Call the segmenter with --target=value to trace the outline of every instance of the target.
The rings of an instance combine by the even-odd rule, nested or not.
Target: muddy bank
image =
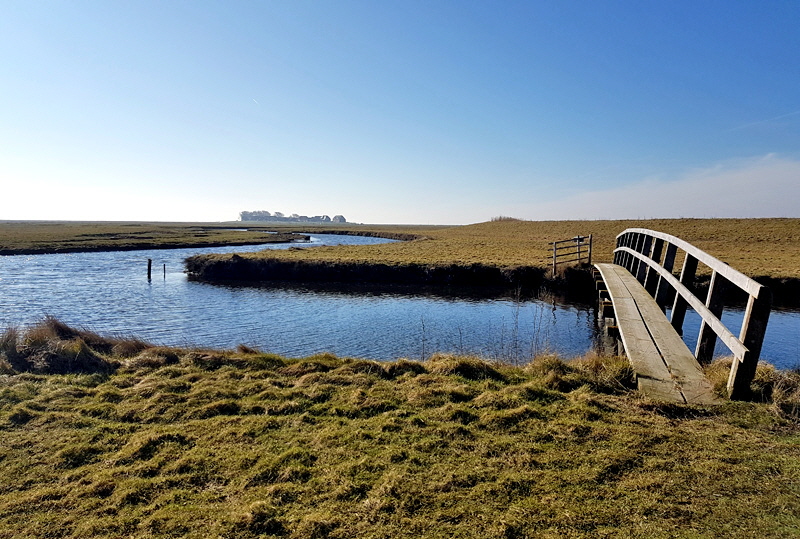
[[[425,239],[425,236],[416,234],[381,231],[339,230],[341,229],[321,230],[311,231],[300,229],[295,233],[302,234],[326,234],[335,235],[356,236],[380,238],[402,241],[409,241]]]
[[[251,259],[234,254],[222,259],[212,259],[203,255],[187,258],[185,268],[192,279],[211,282],[278,282],[395,285],[427,287],[465,287],[501,290],[517,289],[525,295],[534,295],[543,290],[564,296],[576,301],[594,301],[596,293],[594,280],[589,267],[566,268],[559,277],[551,278],[549,269],[530,266],[503,268],[482,264],[427,265],[421,264],[371,264],[317,261],[293,261],[277,259]],[[773,295],[773,305],[780,307],[800,308],[800,280],[791,278],[756,277],[755,280],[769,287]],[[694,287],[695,293],[702,298],[709,285],[707,276],[699,276]],[[731,289],[726,303],[733,305],[742,303],[747,299],[736,295],[736,289]]]
[[[549,279],[548,270],[532,266],[503,268],[481,264],[466,264],[434,265],[412,264],[397,265],[317,261],[294,261],[261,258],[253,259],[234,254],[223,259],[201,256],[190,257],[186,261],[186,270],[192,279],[211,282],[285,282],[396,285],[427,287],[467,287],[501,291],[517,289],[524,294],[534,294],[543,289],[561,294],[566,294],[572,299],[593,299],[595,295],[594,281],[589,270],[567,269],[557,280]]]

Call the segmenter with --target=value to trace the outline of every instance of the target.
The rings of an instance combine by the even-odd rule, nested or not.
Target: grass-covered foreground
[[[163,349],[133,340],[107,339],[49,320],[25,332],[7,331],[0,342],[1,367],[7,374],[0,377],[0,537],[606,537],[789,537],[800,531],[800,432],[797,421],[797,376],[761,367],[754,387],[764,403],[730,403],[707,408],[650,403],[629,389],[630,372],[624,360],[537,358],[525,368],[494,365],[472,358],[437,356],[426,362],[380,363],[323,356],[292,360],[243,349],[227,352]],[[725,365],[709,369],[724,387]]]

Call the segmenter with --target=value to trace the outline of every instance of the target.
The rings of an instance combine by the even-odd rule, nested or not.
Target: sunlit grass
[[[299,236],[266,234],[275,228],[258,225],[247,225],[248,231],[235,229],[240,225],[234,224],[164,223],[38,222],[7,222],[0,222],[0,254],[69,252],[80,251],[126,249],[143,249],[194,246],[242,245],[286,241],[300,238]]]
[[[36,223],[0,222],[0,251],[12,252],[21,249],[52,250],[158,244],[165,246],[187,244],[238,242],[257,242],[264,239],[266,230],[318,232],[343,231],[362,234],[369,233],[415,240],[383,245],[322,247],[310,250],[270,251],[257,256],[285,259],[368,264],[429,264],[438,266],[480,264],[508,268],[532,266],[539,268],[549,268],[552,254],[550,242],[580,235],[594,235],[594,261],[610,261],[617,234],[630,227],[648,228],[678,236],[748,275],[800,279],[800,219],[681,219],[598,221],[527,221],[498,217],[490,222],[464,226],[356,225],[319,226],[290,224],[246,224],[251,232],[228,230],[237,224],[210,225],[190,224],[118,223]]]
[[[491,222],[465,226],[439,228],[389,227],[363,227],[388,232],[416,234],[419,240],[379,245],[322,247],[311,250],[268,251],[246,256],[269,259],[327,263],[374,265],[427,265],[445,267],[454,265],[465,266],[476,264],[504,268],[534,267],[549,268],[552,260],[552,248],[548,243],[581,235],[593,234],[593,260],[598,263],[611,261],[617,235],[627,228],[636,227],[649,228],[677,236],[727,263],[747,275],[800,279],[800,219],[683,219],[628,221],[525,221],[502,218]],[[227,255],[207,255],[212,259],[225,259]]]
[[[755,384],[764,403],[729,403],[711,408],[646,402],[631,387],[631,372],[625,359],[590,356],[571,361],[544,355],[518,368],[473,357],[437,355],[424,362],[405,360],[389,363],[344,359],[325,354],[292,360],[242,347],[237,351],[165,349],[134,340],[108,339],[49,320],[32,329],[7,332],[0,341],[4,375],[0,383],[0,537],[619,537],[788,537],[800,526],[800,448],[797,424],[797,378],[761,366]],[[76,354],[67,372],[64,361]]]

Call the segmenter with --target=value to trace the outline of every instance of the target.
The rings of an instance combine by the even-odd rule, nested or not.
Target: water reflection
[[[252,247],[235,247],[0,257],[0,327],[27,326],[50,314],[71,325],[107,334],[138,337],[163,345],[229,348],[242,344],[289,356],[303,356],[326,351],[342,356],[389,360],[402,357],[421,359],[437,352],[454,352],[522,363],[532,356],[550,351],[571,358],[592,349],[596,338],[594,307],[566,302],[556,297],[530,298],[519,296],[513,291],[499,297],[496,290],[371,286],[222,286],[192,281],[183,272],[183,259],[199,252],[239,252],[256,250]],[[781,367],[797,364],[797,353],[788,339],[800,326],[800,313],[772,314],[763,355]],[[314,235],[310,245],[338,243],[371,243],[385,240],[363,237]],[[146,281],[146,259],[153,259],[153,280]],[[265,248],[280,249],[291,245],[270,245]]]

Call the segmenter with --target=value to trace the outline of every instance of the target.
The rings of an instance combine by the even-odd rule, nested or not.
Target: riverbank
[[[771,288],[776,305],[800,307],[800,219],[663,219],[657,220],[587,221],[534,221],[502,220],[463,226],[402,225],[308,225],[299,230],[296,224],[271,223],[267,225],[234,223],[0,222],[0,254],[28,254],[261,244],[271,241],[294,241],[315,233],[343,234],[389,238],[403,241],[385,245],[287,250],[239,256],[245,261],[222,256],[210,256],[192,261],[188,270],[195,278],[212,280],[325,281],[384,283],[400,281],[409,284],[439,286],[453,282],[476,286],[526,287],[535,290],[543,286],[559,294],[593,294],[590,280],[571,272],[550,278],[551,242],[580,235],[594,235],[594,262],[609,262],[617,234],[629,227],[649,228],[678,236]],[[709,277],[700,267],[696,286],[706,286]],[[237,266],[239,274],[225,273],[226,266]]]
[[[415,240],[391,244],[351,247],[337,247],[230,255],[209,255],[187,259],[187,271],[196,279],[214,281],[287,281],[371,283],[394,283],[445,286],[450,285],[518,287],[536,291],[542,286],[558,293],[569,292],[578,296],[594,294],[593,282],[587,274],[568,270],[559,272],[555,278],[551,277],[552,241],[592,234],[594,243],[593,262],[611,262],[616,235],[626,228],[635,227],[650,228],[678,236],[771,288],[777,305],[800,306],[800,223],[799,219],[671,219],[632,221],[565,221],[541,222],[506,220],[464,226],[430,229],[418,234]],[[698,272],[697,287],[707,286],[709,276],[702,266]],[[384,235],[391,231],[389,226],[375,232]],[[412,227],[401,232],[414,235]]]
[[[440,355],[425,362],[401,361],[385,363],[343,359],[325,355],[293,360],[243,348],[236,351],[168,349],[129,339],[105,338],[49,320],[24,333],[6,333],[0,340],[6,375],[0,378],[0,537],[259,537],[544,537],[635,536],[787,537],[800,525],[797,378],[760,365],[754,387],[765,403],[728,403],[712,407],[665,405],[643,401],[627,382],[631,375],[626,360],[588,357],[569,362],[541,356],[524,368],[484,362],[475,358]],[[709,375],[724,387],[725,364]]]
[[[307,241],[309,236],[288,231],[275,232],[274,227],[250,226],[244,227],[238,223],[220,224],[182,223],[88,222],[1,221],[0,226],[0,256],[64,253],[124,251],[138,250],[253,245]]]

